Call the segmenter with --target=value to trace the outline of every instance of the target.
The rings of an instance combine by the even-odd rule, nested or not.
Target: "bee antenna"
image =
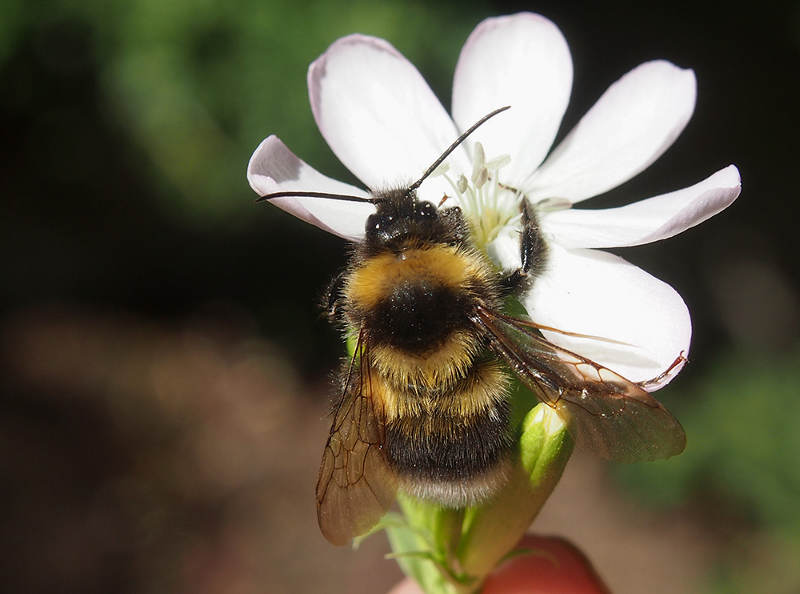
[[[407,189],[407,194],[409,194],[418,188],[427,177],[468,137],[479,127],[491,118],[500,113],[509,109],[512,106],[505,106],[495,110],[484,116],[458,137],[425,172],[422,176]]]
[[[281,191],[262,196],[256,199],[257,203],[262,202],[281,197],[299,197],[322,198],[347,201],[376,204],[382,200],[371,197],[362,197],[350,195],[323,192],[303,191]]]

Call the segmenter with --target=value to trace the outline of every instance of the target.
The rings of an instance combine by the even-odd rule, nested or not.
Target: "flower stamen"
[[[521,193],[502,184],[499,177],[500,170],[511,162],[510,155],[501,155],[487,161],[482,143],[476,142],[473,148],[473,169],[469,178],[462,174],[454,181],[448,174],[444,175],[458,197],[466,218],[470,225],[475,246],[485,251],[487,247],[498,235],[503,228],[510,226],[519,226],[521,216],[519,206],[521,198]]]

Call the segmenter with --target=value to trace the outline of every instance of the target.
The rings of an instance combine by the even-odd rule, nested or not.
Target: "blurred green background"
[[[672,149],[643,174],[590,204],[605,207],[689,185],[731,162],[740,166],[743,196],[725,213],[665,243],[624,250],[624,256],[678,288],[692,310],[695,329],[691,363],[670,388],[658,394],[686,426],[690,446],[680,458],[662,463],[614,468],[578,455],[535,529],[565,534],[583,548],[616,592],[800,592],[800,365],[796,174],[800,48],[800,3],[775,1],[741,12],[712,3],[552,2],[350,2],[131,0],[127,2],[5,0],[0,7],[0,181],[2,185],[0,322],[2,523],[0,537],[3,591],[17,592],[381,592],[400,577],[379,537],[367,542],[358,554],[329,547],[316,532],[312,491],[326,428],[327,375],[342,352],[336,333],[320,318],[316,303],[329,277],[347,260],[345,243],[270,207],[257,206],[243,174],[251,152],[264,137],[275,132],[300,156],[326,174],[357,183],[329,151],[313,123],[305,88],[306,67],[336,38],[355,31],[385,37],[417,65],[446,106],[460,45],[481,18],[525,9],[543,13],[562,29],[572,49],[576,83],[560,135],[564,135],[612,81],[640,62],[661,57],[696,70],[699,85],[696,115]]]

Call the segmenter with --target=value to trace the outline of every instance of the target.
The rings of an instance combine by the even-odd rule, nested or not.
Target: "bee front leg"
[[[505,294],[518,294],[543,267],[546,256],[546,246],[543,240],[537,218],[524,196],[520,204],[522,228],[520,242],[521,266],[509,274],[500,282]]]
[[[343,316],[342,303],[344,300],[342,293],[344,287],[346,275],[346,270],[342,270],[334,277],[328,286],[322,300],[322,307],[329,320],[334,323],[342,321]]]

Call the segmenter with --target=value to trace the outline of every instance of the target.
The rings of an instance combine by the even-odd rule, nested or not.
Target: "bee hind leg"
[[[542,269],[546,258],[547,248],[542,237],[538,221],[526,198],[522,197],[520,205],[522,228],[520,240],[520,246],[521,266],[506,276],[501,281],[501,286],[505,294],[519,294]]]

